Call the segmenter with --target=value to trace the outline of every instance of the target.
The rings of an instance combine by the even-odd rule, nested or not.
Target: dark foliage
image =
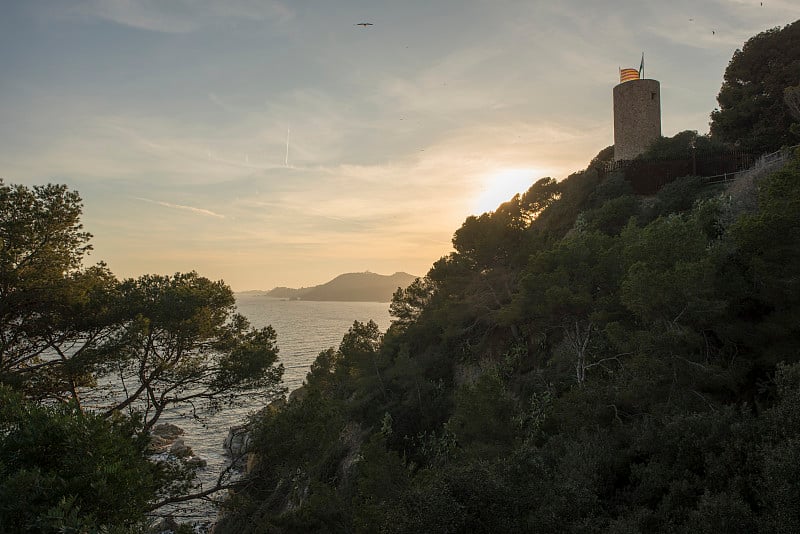
[[[213,282],[193,272],[171,276],[145,276],[119,282],[102,262],[87,268],[82,263],[91,246],[80,222],[82,207],[79,195],[58,184],[33,188],[0,182],[0,532],[133,532],[146,522],[146,514],[168,503],[182,501],[224,488],[228,480],[193,494],[194,469],[183,460],[155,461],[146,449],[151,428],[168,407],[182,407],[198,417],[257,394],[267,398],[279,396],[282,367],[276,365],[275,333],[271,328],[251,329],[245,318],[235,313],[233,294],[224,282]]]
[[[721,141],[736,145],[745,150],[757,152],[770,152],[785,146],[796,144],[800,138],[791,131],[792,119],[791,109],[784,100],[785,89],[797,86],[800,78],[800,20],[781,28],[774,28],[750,38],[741,49],[735,52],[724,74],[724,81],[717,98],[720,107],[711,113],[711,135]]]
[[[541,182],[488,215],[468,219],[454,238],[456,251],[435,264],[426,278],[396,293],[391,308],[398,318],[384,338],[366,325],[355,324],[338,349],[321,353],[304,386],[307,395],[258,420],[257,462],[247,489],[232,499],[220,532],[295,532],[305,530],[340,532],[789,532],[800,523],[795,484],[798,435],[800,304],[798,300],[800,156],[783,170],[761,181],[759,208],[731,220],[726,196],[690,177],[677,181],[643,204],[614,174],[598,184],[594,170],[576,174],[561,183]]]

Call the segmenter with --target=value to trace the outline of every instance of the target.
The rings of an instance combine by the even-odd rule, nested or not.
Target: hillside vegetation
[[[740,211],[752,189],[733,194],[703,188],[696,177],[677,181],[647,201],[626,194],[626,184],[612,177],[601,183],[591,168],[560,183],[547,179],[488,214],[469,218],[454,236],[455,252],[436,263],[426,277],[397,293],[390,307],[396,319],[384,336],[373,323],[353,325],[338,349],[321,353],[308,375],[304,398],[253,419],[255,465],[243,490],[230,499],[220,532],[569,532],[787,532],[800,530],[800,489],[797,485],[800,435],[800,337],[800,156],[782,170],[760,180],[756,211]]]
[[[308,375],[302,396],[251,419],[252,459],[244,487],[229,499],[217,532],[619,532],[800,532],[800,215],[800,153],[777,172],[723,186],[708,186],[699,177],[681,177],[650,197],[636,197],[622,175],[597,172],[611,152],[606,148],[583,170],[559,182],[546,177],[489,213],[468,218],[453,237],[454,252],[436,262],[425,277],[395,293],[390,308],[395,320],[384,335],[374,323],[355,323],[337,348],[321,352]],[[660,141],[659,151],[685,141],[686,135]]]

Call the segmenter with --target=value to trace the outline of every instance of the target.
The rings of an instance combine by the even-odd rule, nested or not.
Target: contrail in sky
[[[225,216],[206,209],[185,205],[176,204],[139,197],[133,197],[134,199],[158,205],[174,209],[185,210],[198,214],[224,219]]]
[[[286,147],[285,162],[285,166],[287,167],[289,166],[288,162],[289,156],[289,139],[290,129],[288,125],[287,126],[287,132]]]

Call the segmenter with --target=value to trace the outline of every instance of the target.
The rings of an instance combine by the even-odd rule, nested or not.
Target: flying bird
[[[354,24],[360,26],[361,26],[365,28],[373,25],[373,23],[365,22],[361,22],[361,23]]]

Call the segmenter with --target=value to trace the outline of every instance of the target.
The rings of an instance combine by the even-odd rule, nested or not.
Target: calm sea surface
[[[374,320],[384,333],[390,324],[389,303],[355,302],[323,302],[279,300],[255,294],[236,294],[238,310],[257,328],[270,325],[276,330],[280,359],[286,369],[283,382],[291,391],[301,385],[311,364],[320,352],[330,347],[337,348],[343,336],[356,320],[363,322]]]
[[[337,348],[342,338],[354,321],[375,321],[384,333],[390,324],[389,303],[353,302],[321,302],[280,300],[253,293],[236,294],[238,312],[248,318],[253,327],[272,326],[276,332],[279,351],[279,359],[285,368],[283,380],[285,386],[291,391],[302,385],[310,366],[321,351],[331,347]],[[195,454],[208,461],[208,466],[198,472],[205,485],[213,484],[218,474],[226,464],[223,443],[230,427],[241,424],[249,414],[263,408],[268,400],[254,395],[252,404],[238,408],[224,410],[202,422],[176,412],[165,414],[160,422],[171,422],[185,429],[184,442],[194,450]],[[194,505],[192,510],[175,511],[176,518],[187,520],[205,520],[213,518],[213,508]]]

